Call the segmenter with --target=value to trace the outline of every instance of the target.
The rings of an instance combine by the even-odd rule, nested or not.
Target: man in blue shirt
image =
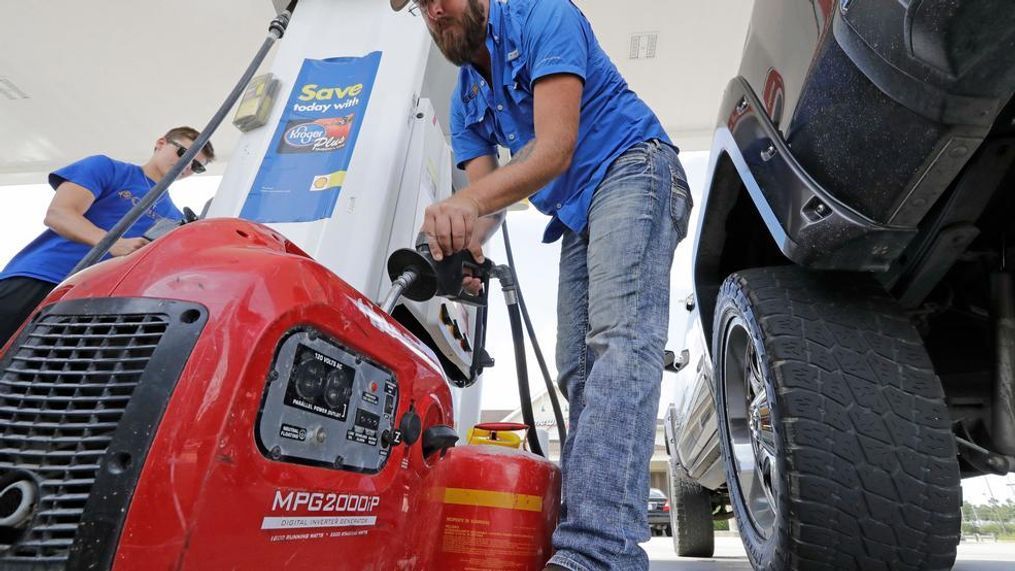
[[[198,136],[198,131],[189,127],[179,127],[170,130],[156,141],[152,157],[142,166],[121,162],[102,155],[88,157],[49,174],[49,183],[55,191],[44,220],[47,229],[14,257],[0,274],[0,347],[2,347],[33,310],[85,255],[173,166]],[[159,219],[181,220],[183,216],[166,194],[141,217],[110,249],[108,256],[125,256],[141,248],[148,242],[142,235]],[[214,159],[214,150],[210,141],[179,177],[184,178],[195,172],[203,172],[207,163]]]
[[[452,146],[469,179],[469,187],[427,209],[423,229],[436,259],[466,248],[482,260],[481,243],[499,224],[496,213],[525,197],[550,218],[543,241],[562,239],[558,300],[557,365],[560,385],[569,402],[569,435],[562,452],[564,509],[553,539],[555,552],[548,569],[648,569],[648,558],[638,544],[650,538],[647,518],[649,463],[653,449],[668,317],[670,271],[675,247],[686,233],[691,201],[684,173],[674,148],[651,110],[631,90],[599,45],[588,21],[569,0],[415,0],[433,38],[447,59],[461,68],[451,103]],[[500,167],[495,158],[497,145],[510,148],[513,159]]]

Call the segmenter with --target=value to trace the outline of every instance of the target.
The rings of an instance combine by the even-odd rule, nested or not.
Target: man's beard
[[[469,0],[467,9],[460,19],[442,19],[433,23],[433,27],[428,27],[433,40],[447,59],[456,66],[461,66],[471,61],[475,53],[484,46],[486,37],[486,18],[479,0]]]

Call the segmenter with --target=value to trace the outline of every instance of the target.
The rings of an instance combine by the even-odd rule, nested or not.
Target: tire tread
[[[961,492],[955,446],[944,393],[919,336],[909,319],[872,279],[848,274],[811,272],[792,266],[743,270],[727,278],[720,291],[720,300],[728,299],[752,313],[763,340],[784,429],[781,435],[789,483],[788,496],[780,500],[797,518],[777,559],[795,569],[837,568],[948,569],[953,564],[960,531]],[[906,517],[913,509],[926,516],[920,518]]]
[[[675,551],[679,557],[711,557],[714,553],[714,530],[712,520],[711,492],[691,479],[684,468],[671,458],[670,465],[671,516],[671,528]]]

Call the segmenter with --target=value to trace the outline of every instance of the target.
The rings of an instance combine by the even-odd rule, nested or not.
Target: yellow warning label
[[[542,512],[542,500],[539,496],[487,490],[456,488],[446,488],[443,500],[444,504],[451,504],[509,509],[538,512]]]

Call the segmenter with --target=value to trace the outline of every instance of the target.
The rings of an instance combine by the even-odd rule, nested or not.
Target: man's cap
[[[390,0],[391,8],[395,11],[399,11],[405,7],[409,2],[411,0]]]

